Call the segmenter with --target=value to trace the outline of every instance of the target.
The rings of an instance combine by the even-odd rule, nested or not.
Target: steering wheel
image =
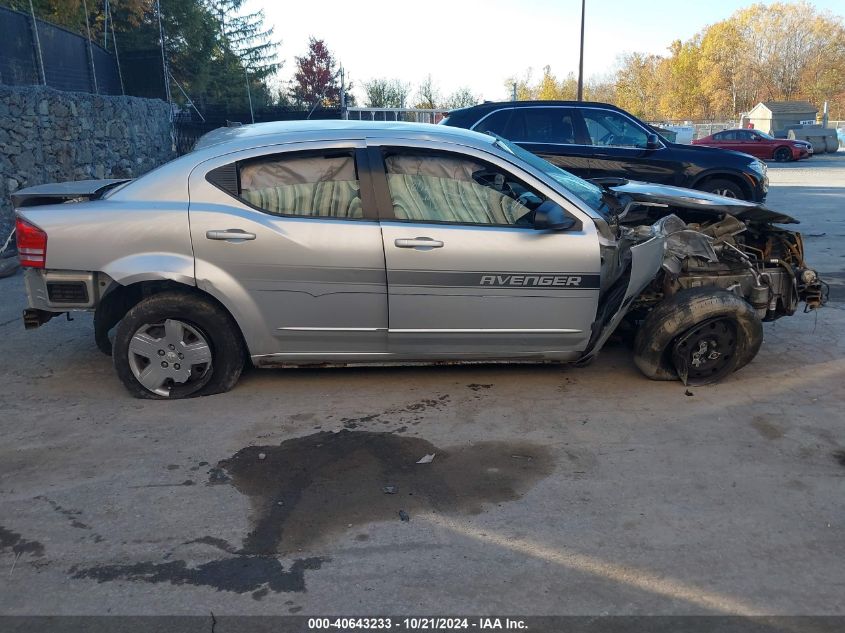
[[[472,173],[472,177],[475,182],[481,185],[492,189],[508,197],[515,198],[515,193],[503,174],[494,171],[480,170]]]
[[[614,133],[609,131],[603,136],[599,140],[599,144],[606,145],[610,145],[614,143],[616,139]]]
[[[531,191],[525,191],[520,195],[516,198],[516,202],[525,207],[531,210],[535,209],[542,201],[538,196]]]

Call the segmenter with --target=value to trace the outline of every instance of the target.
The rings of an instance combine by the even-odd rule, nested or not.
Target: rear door
[[[573,108],[564,106],[527,106],[516,108],[509,108],[495,111],[480,121],[472,129],[483,132],[491,131],[512,141],[552,163],[583,178],[591,178],[591,160],[593,152],[580,119]]]
[[[570,358],[585,348],[596,312],[600,277],[599,249],[595,226],[590,221],[568,231],[536,231],[532,224],[532,210],[553,192],[506,162],[474,150],[433,150],[401,144],[370,148],[370,165],[381,165],[373,180],[379,205],[388,278],[389,342],[390,351],[402,357],[494,358],[533,357]]]
[[[212,159],[194,169],[190,177],[190,222],[198,285],[220,299],[239,320],[255,361],[268,364],[290,360],[374,358],[386,353],[387,313],[386,279],[380,227],[362,160],[366,160],[363,141],[333,141],[317,143],[300,143],[248,151]]]

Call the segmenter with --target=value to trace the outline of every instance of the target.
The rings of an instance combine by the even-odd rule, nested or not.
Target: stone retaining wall
[[[97,95],[59,91],[42,87],[0,86],[0,246],[8,233],[12,216],[10,194],[18,189],[43,183],[94,178],[112,178],[135,177],[175,157],[171,135],[168,105],[161,100]]]

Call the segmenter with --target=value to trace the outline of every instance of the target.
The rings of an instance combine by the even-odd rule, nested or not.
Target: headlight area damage
[[[581,362],[590,360],[622,322],[636,330],[634,346],[636,364],[647,377],[659,380],[681,380],[686,384],[706,384],[715,382],[753,360],[763,339],[762,322],[794,314],[803,301],[805,312],[821,307],[827,301],[827,286],[805,262],[802,235],[775,225],[798,223],[795,219],[754,204],[732,200],[685,190],[649,186],[647,195],[632,183],[616,188],[616,211],[608,225],[611,238],[602,242],[603,289],[590,345]]]

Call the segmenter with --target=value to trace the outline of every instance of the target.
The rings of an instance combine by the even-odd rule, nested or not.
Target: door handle
[[[416,238],[412,238],[396,239],[394,242],[395,246],[399,248],[423,248],[427,249],[434,248],[442,248],[445,242],[426,237],[418,237]]]
[[[212,240],[236,240],[240,241],[255,240],[257,235],[238,229],[229,229],[227,230],[210,230],[206,232],[206,238]]]

